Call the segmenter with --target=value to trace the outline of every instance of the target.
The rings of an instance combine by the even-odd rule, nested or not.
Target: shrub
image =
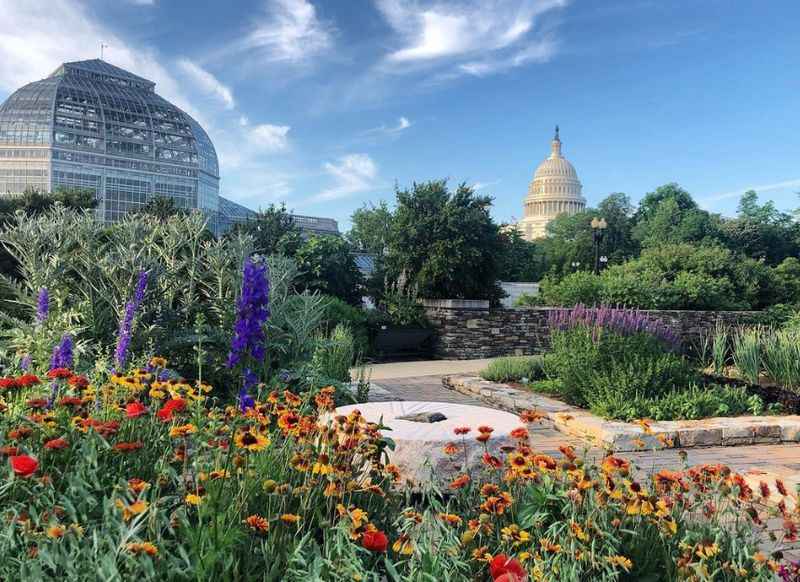
[[[762,345],[763,333],[760,328],[740,328],[737,333],[733,336],[732,347],[732,360],[740,375],[752,384],[758,384],[762,367]]]
[[[518,357],[505,357],[492,360],[485,369],[480,372],[480,376],[487,380],[497,382],[514,382],[538,380],[544,377],[542,358],[541,356],[520,356]]]
[[[697,377],[687,360],[677,353],[678,347],[677,338],[671,330],[659,322],[651,319],[636,311],[603,307],[591,309],[578,306],[570,310],[554,310],[550,315],[551,338],[551,352],[544,360],[547,374],[563,381],[565,397],[574,404],[602,408],[607,401],[621,402],[644,398],[653,398],[686,386]]]
[[[311,368],[315,374],[321,377],[333,379],[342,382],[347,382],[351,381],[350,368],[355,362],[357,355],[352,331],[347,325],[339,324],[334,329],[329,336],[319,338],[311,362]]]
[[[800,328],[791,327],[781,330],[772,330],[763,337],[763,365],[768,378],[787,388],[797,391],[800,387]]]
[[[666,394],[657,398],[641,398],[630,400],[611,394],[609,398],[598,405],[593,411],[602,416],[627,421],[645,418],[656,420],[697,420],[705,418],[721,416],[727,417],[747,414],[760,415],[769,409],[758,395],[751,394],[743,387],[722,386],[716,385],[704,386],[692,385],[685,389]]]
[[[343,300],[336,297],[326,297],[321,323],[321,327],[325,332],[330,332],[339,324],[348,326],[352,332],[357,353],[368,354],[370,344],[367,312],[360,308],[352,306]]]

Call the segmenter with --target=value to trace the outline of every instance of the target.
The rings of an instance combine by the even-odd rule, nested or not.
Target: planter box
[[[430,341],[434,333],[432,329],[407,327],[388,327],[377,330],[373,342],[373,347],[376,354],[383,357],[392,356],[422,355],[430,351]]]

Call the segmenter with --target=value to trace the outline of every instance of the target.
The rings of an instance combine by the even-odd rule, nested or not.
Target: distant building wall
[[[549,345],[548,315],[552,308],[488,309],[485,302],[457,302],[440,301],[426,303],[426,314],[436,332],[434,354],[437,358],[450,359],[471,359],[515,355],[529,355],[546,351]],[[761,312],[750,312],[650,310],[643,312],[666,323],[678,334],[687,350],[696,345],[700,338],[714,329],[718,322],[727,325],[754,323],[761,317]]]

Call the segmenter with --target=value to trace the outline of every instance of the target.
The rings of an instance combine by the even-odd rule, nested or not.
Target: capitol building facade
[[[556,126],[555,135],[551,143],[551,155],[537,167],[524,202],[524,218],[517,223],[517,229],[525,239],[530,241],[546,237],[546,225],[556,217],[562,214],[574,214],[585,209],[586,201],[582,194],[582,187],[574,167],[562,154],[558,125]]]

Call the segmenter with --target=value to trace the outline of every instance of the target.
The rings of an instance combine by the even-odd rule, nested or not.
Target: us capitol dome
[[[517,228],[524,238],[529,241],[545,237],[547,224],[560,214],[574,214],[585,209],[586,201],[582,194],[582,186],[573,165],[562,156],[558,125],[556,126],[554,138],[551,143],[551,155],[537,167],[524,202],[524,218],[517,223]]]

